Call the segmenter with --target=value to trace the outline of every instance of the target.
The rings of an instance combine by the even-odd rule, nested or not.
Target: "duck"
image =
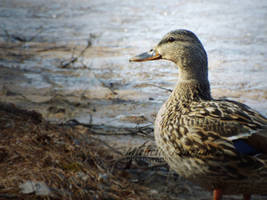
[[[213,200],[222,200],[224,195],[243,195],[243,200],[250,200],[252,195],[267,195],[267,118],[255,110],[242,103],[224,98],[222,99],[214,99],[211,95],[210,84],[208,78],[208,59],[207,54],[199,38],[191,31],[183,29],[179,29],[167,33],[153,49],[135,56],[129,59],[130,62],[136,62],[153,61],[162,59],[174,62],[178,67],[178,80],[176,85],[172,92],[157,114],[154,126],[154,135],[157,147],[160,151],[164,159],[168,164],[178,175],[207,190],[212,192]]]

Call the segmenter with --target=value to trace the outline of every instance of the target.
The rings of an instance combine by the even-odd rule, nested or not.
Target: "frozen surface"
[[[159,87],[172,89],[177,81],[177,75],[178,71],[173,63],[163,61],[140,63],[128,63],[129,57],[150,49],[160,40],[162,36],[171,30],[180,28],[189,29],[196,33],[204,45],[208,53],[211,85],[214,98],[225,97],[244,102],[267,116],[267,61],[267,1],[257,0],[252,1],[246,0],[241,2],[237,0],[227,1],[186,0],[182,1],[170,0],[163,4],[161,0],[132,1],[110,0],[35,0],[0,0],[0,51],[0,69],[5,70],[0,77],[2,90],[0,98],[5,101],[11,101],[30,108],[39,109],[49,120],[64,121],[74,118],[85,123],[104,124],[120,126],[135,126],[139,124],[152,124],[160,105],[168,98],[169,92]],[[74,64],[65,68],[58,67],[63,63],[78,55],[86,45],[88,40],[92,43],[91,47],[84,52]],[[64,112],[60,113],[51,108],[51,104],[58,108],[64,107]],[[19,58],[20,53],[25,56]]]

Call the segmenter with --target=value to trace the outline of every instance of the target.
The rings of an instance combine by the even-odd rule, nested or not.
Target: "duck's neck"
[[[207,55],[201,43],[193,47],[187,48],[188,52],[184,55],[177,58],[177,62],[175,62],[179,69],[179,73],[178,82],[175,88],[172,93],[171,98],[183,104],[189,103],[193,101],[210,100],[211,98],[209,81],[208,80],[208,60]]]
[[[212,99],[210,91],[210,87],[208,79],[208,76],[206,72],[200,76],[199,74],[194,77],[191,72],[189,77],[188,75],[187,77],[187,73],[181,72],[179,74],[179,78],[176,86],[171,95],[171,98],[181,103],[186,102],[199,101],[204,100],[208,100]]]

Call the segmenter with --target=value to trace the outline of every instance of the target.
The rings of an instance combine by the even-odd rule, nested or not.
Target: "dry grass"
[[[147,195],[147,188],[130,182],[128,176],[127,172],[116,169],[111,173],[112,164],[116,154],[106,147],[89,136],[84,134],[76,128],[66,127],[51,124],[44,120],[40,114],[33,111],[28,111],[19,109],[13,105],[1,103],[0,108],[0,199],[151,199]],[[27,181],[37,181],[44,182],[50,189],[49,195],[39,196],[34,192],[27,194],[23,194],[19,186]]]

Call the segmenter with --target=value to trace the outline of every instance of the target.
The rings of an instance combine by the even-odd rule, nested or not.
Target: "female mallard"
[[[243,194],[245,200],[249,200],[252,194],[267,194],[267,119],[254,110],[245,105],[238,102],[227,100],[216,100],[211,97],[208,76],[208,66],[207,55],[200,41],[195,34],[187,30],[176,30],[165,35],[155,48],[147,52],[131,58],[130,61],[138,62],[151,60],[164,59],[172,61],[179,66],[179,77],[177,85],[168,99],[163,105],[158,113],[155,123],[155,137],[158,148],[162,151],[164,158],[169,165],[174,170],[180,175],[201,186],[209,190],[213,190],[213,200],[220,200],[223,194]]]

